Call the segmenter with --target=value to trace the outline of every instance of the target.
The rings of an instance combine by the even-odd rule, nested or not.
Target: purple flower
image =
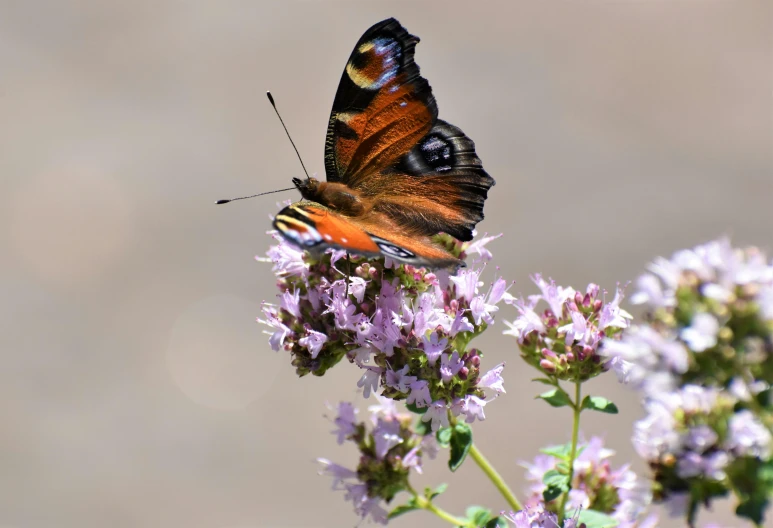
[[[377,459],[382,460],[388,451],[393,447],[403,442],[401,434],[401,426],[399,422],[395,420],[387,420],[379,419],[377,424],[372,433],[375,441],[375,451]]]
[[[535,275],[534,280],[543,294],[529,296],[528,301],[521,299],[513,302],[520,314],[519,318],[507,325],[511,328],[503,333],[517,337],[522,358],[549,377],[559,380],[583,381],[597,376],[612,367],[622,370],[627,368],[628,364],[610,357],[604,362],[599,352],[599,346],[603,338],[611,341],[619,339],[621,331],[628,327],[631,316],[618,306],[624,295],[619,287],[612,302],[606,303],[598,297],[600,290],[596,284],[589,284],[584,294],[571,288],[558,286],[552,279],[548,282],[539,275]],[[535,311],[535,307],[542,300],[551,307],[540,314]]]
[[[460,361],[458,352],[454,350],[453,354],[443,354],[441,357],[441,363],[440,370],[441,378],[444,382],[448,382],[464,367],[464,363]]]
[[[277,241],[277,245],[271,247],[267,253],[269,261],[273,263],[273,271],[279,276],[306,276],[309,269],[309,264],[304,261],[304,252],[286,241],[283,237],[277,233],[272,233],[272,237]]]
[[[342,483],[345,479],[356,478],[357,474],[355,471],[349,469],[334,463],[324,458],[318,458],[317,461],[323,466],[319,474],[333,477],[332,490],[338,490],[342,489]]]
[[[489,389],[497,393],[506,393],[503,385],[504,381],[501,375],[504,369],[505,363],[503,362],[494,367],[483,375],[478,382],[479,386],[485,389]]]
[[[564,519],[563,526],[559,527],[557,515],[552,512],[543,510],[540,506],[535,508],[529,508],[516,512],[504,513],[501,514],[503,518],[513,523],[515,528],[577,528],[577,520],[573,518]]]
[[[464,269],[454,276],[450,277],[451,282],[455,285],[456,299],[464,299],[468,302],[472,301],[473,298],[477,292],[479,284],[479,278],[480,272],[472,269]]]
[[[363,389],[363,397],[368,398],[371,392],[378,390],[378,386],[380,379],[382,369],[375,367],[366,367],[360,379],[357,383],[358,387]]]
[[[523,343],[525,338],[533,332],[543,333],[546,332],[546,328],[540,316],[533,309],[537,302],[537,299],[532,299],[528,302],[522,299],[514,301],[514,304],[520,313],[520,317],[511,323],[505,320],[505,324],[509,326],[510,330],[502,332],[507,335],[513,335],[518,339],[519,343]]]
[[[360,454],[356,470],[349,469],[323,458],[317,459],[321,466],[321,474],[332,477],[334,490],[344,490],[346,500],[351,502],[355,512],[361,519],[383,524],[387,523],[387,505],[398,492],[410,490],[409,477],[412,472],[420,473],[422,469],[422,457],[425,452],[430,456],[436,455],[437,446],[411,430],[412,416],[395,413],[394,403],[387,398],[378,397],[379,404],[370,407],[370,421],[356,422],[356,411],[350,403],[344,401],[338,405],[338,415],[335,420],[339,440],[345,440],[355,445]]]
[[[566,288],[556,285],[552,278],[548,282],[544,280],[540,274],[535,274],[532,278],[533,282],[539,287],[542,293],[541,298],[547,302],[554,316],[560,318],[562,315],[564,303],[574,297],[575,290],[570,287]]]
[[[602,438],[594,437],[587,441],[580,441],[580,453],[575,461],[573,478],[567,506],[575,510],[592,508],[611,516],[622,526],[632,527],[641,521],[652,498],[647,482],[642,480],[626,466],[613,470],[608,459],[615,453],[605,447]],[[543,505],[544,477],[547,471],[557,470],[562,461],[552,456],[540,455],[531,463],[521,463],[528,471],[526,479],[529,483],[528,494],[526,504],[533,508],[538,508]],[[551,509],[558,503],[550,502]]]
[[[269,326],[273,328],[275,332],[265,332],[271,335],[269,343],[273,351],[277,351],[283,347],[285,339],[292,333],[292,330],[281,321],[273,307],[264,305],[263,310],[266,320],[258,319],[258,322]]]
[[[718,435],[712,428],[705,424],[700,424],[689,429],[685,441],[685,446],[697,453],[703,453],[716,444],[718,440]]]
[[[627,330],[621,342],[604,342],[605,356],[620,378],[647,395],[656,395],[688,383],[738,389],[733,379],[751,377],[750,384],[760,381],[769,382],[769,367],[763,367],[773,347],[773,312],[768,306],[773,284],[773,267],[758,248],[735,249],[728,240],[724,238],[677,252],[669,259],[658,258],[649,268],[650,272],[639,279],[632,301],[643,304],[647,310],[643,324]]]
[[[716,345],[717,341],[717,335],[719,331],[719,323],[715,317],[706,313],[702,313],[694,316],[692,320],[691,326],[684,328],[680,334],[681,339],[695,352],[702,352]]]
[[[327,339],[326,335],[320,332],[315,331],[311,329],[306,329],[306,336],[299,340],[300,345],[308,349],[312,358],[316,358]]]
[[[440,338],[436,332],[434,332],[428,336],[424,335],[422,338],[423,349],[430,365],[434,365],[441,354],[446,348],[448,344],[448,339],[444,338]]]
[[[395,388],[401,392],[406,393],[410,391],[410,385],[417,380],[417,376],[406,375],[409,370],[409,366],[405,365],[401,370],[397,371],[387,370],[386,375],[386,383],[387,385]]]
[[[426,407],[432,403],[428,384],[426,380],[419,380],[411,383],[410,388],[410,394],[407,399],[407,404],[414,404],[417,408],[422,408]]]
[[[770,456],[773,439],[770,432],[750,410],[742,410],[732,416],[729,422],[728,435],[726,442],[727,448],[731,450],[738,456],[748,456],[766,458]]]
[[[337,435],[337,441],[339,445],[343,444],[344,440],[356,432],[355,422],[357,411],[350,402],[341,402],[338,407],[338,414],[334,421],[334,422],[338,429],[331,432]]]
[[[426,412],[421,418],[423,422],[431,422],[431,430],[436,431],[442,427],[448,427],[449,424],[446,403],[442,401],[437,401],[430,404]]]
[[[491,252],[485,247],[488,243],[502,236],[500,233],[499,235],[489,236],[484,235],[484,237],[477,239],[469,244],[464,251],[466,255],[477,255],[477,257],[473,259],[473,263],[477,263],[490,261],[493,257]]]

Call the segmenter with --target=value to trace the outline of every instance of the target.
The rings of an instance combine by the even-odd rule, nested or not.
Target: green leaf
[[[570,398],[566,392],[563,389],[557,388],[550,391],[540,394],[537,398],[545,400],[549,404],[554,407],[571,406],[572,403]]]
[[[554,386],[556,385],[555,381],[548,378],[535,378],[530,381],[537,382],[547,385]]]
[[[618,414],[618,409],[614,403],[607,399],[599,396],[586,396],[582,403],[582,409],[588,409],[610,414]]]
[[[543,482],[546,486],[543,495],[545,502],[550,502],[569,490],[569,476],[554,469],[546,472],[543,478]]]
[[[413,403],[409,404],[406,404],[406,408],[413,413],[422,415],[426,413],[428,409],[428,407],[424,407],[420,408],[418,407]]]
[[[425,488],[425,497],[430,500],[434,499],[436,497],[446,491],[448,485],[445,483],[441,484],[433,490],[429,488]]]
[[[415,433],[420,436],[425,436],[432,433],[431,429],[431,425],[429,422],[425,422],[418,418],[414,427]]]
[[[388,515],[388,518],[391,519],[412,511],[416,510],[421,509],[413,498],[407,503],[399,506],[398,506],[391,510]]]
[[[508,524],[504,518],[500,517],[495,517],[487,522],[484,526],[484,528],[508,528]]]
[[[764,496],[753,496],[741,502],[737,507],[735,511],[736,515],[740,517],[749,519],[760,526],[764,519],[764,514],[769,502],[768,498]]]
[[[578,521],[585,524],[587,528],[612,528],[618,525],[618,521],[606,514],[593,510],[586,510],[584,509],[580,511]],[[573,515],[575,512],[566,512],[567,516]]]
[[[540,452],[554,457],[560,460],[568,462],[571,452],[571,443],[561,445],[549,446],[545,448],[540,449]]]
[[[450,441],[450,452],[449,467],[452,472],[457,470],[461,465],[465,459],[472,445],[472,431],[469,425],[465,423],[457,423],[452,429],[452,435]]]
[[[451,427],[445,427],[438,430],[436,434],[436,438],[440,447],[445,447],[443,448],[449,447],[453,431]]]
[[[491,511],[486,508],[479,506],[474,505],[467,508],[465,512],[467,519],[471,521],[474,526],[481,526],[488,522],[491,518]]]

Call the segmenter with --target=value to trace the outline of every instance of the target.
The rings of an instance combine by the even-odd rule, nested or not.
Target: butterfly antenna
[[[270,91],[267,91],[267,95],[268,99],[275,111],[288,137],[295,151],[297,156],[308,179],[310,179],[308,172],[304,164],[297,148],[290,135],[288,130],[281,117],[276,106],[276,104]]]
[[[233,201],[247,199],[263,195],[286,191],[295,189],[295,187],[291,187],[293,188],[288,188],[284,189],[265,192],[249,196],[235,198],[229,199],[222,199],[215,202],[217,204],[225,204]]]

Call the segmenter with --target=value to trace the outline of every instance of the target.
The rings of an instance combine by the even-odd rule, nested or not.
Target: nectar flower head
[[[653,394],[689,383],[727,387],[740,377],[773,384],[773,266],[757,248],[737,249],[731,246],[729,240],[723,238],[688,250],[677,251],[670,260],[657,259],[637,282],[637,290],[631,297],[632,302],[646,307],[645,323],[627,332],[622,341],[604,343],[603,350],[622,382],[630,382],[636,388]]]
[[[773,441],[770,431],[751,411],[737,408],[737,400],[724,390],[687,384],[681,389],[650,397],[645,404],[648,415],[634,424],[633,446],[653,471],[655,500],[675,505],[684,497],[684,490],[691,490],[685,507],[677,510],[692,512],[698,503],[709,505],[711,500],[741,486],[751,489],[764,489],[766,459],[770,457]]]
[[[345,498],[353,503],[355,512],[363,519],[367,518],[376,523],[387,524],[387,506],[398,492],[410,489],[408,481],[412,470],[421,473],[422,456],[425,452],[432,459],[436,453],[436,446],[425,437],[414,432],[411,427],[411,415],[397,413],[390,399],[378,397],[379,404],[370,407],[370,418],[365,421],[357,421],[357,410],[348,402],[341,402],[337,408],[337,415],[333,421],[337,428],[334,432],[340,444],[346,441],[353,443],[360,453],[359,464],[355,469],[349,469],[323,458],[317,459],[321,466],[320,474],[330,476],[333,480],[332,489],[345,491]]]
[[[532,279],[543,293],[514,301],[520,315],[513,323],[505,323],[511,328],[503,333],[517,337],[521,354],[524,360],[550,377],[561,380],[583,381],[594,377],[605,371],[607,367],[598,352],[599,345],[602,339],[616,339],[622,330],[628,327],[631,316],[619,306],[624,294],[619,286],[611,303],[599,297],[600,289],[596,284],[589,284],[584,294],[573,289],[559,286],[552,280],[547,281],[538,274]],[[549,308],[539,313],[536,306],[543,300]]]
[[[616,469],[612,469],[609,458],[615,454],[612,450],[605,448],[601,437],[592,437],[589,441],[578,444],[579,454],[575,460],[573,475],[567,508],[574,510],[593,510],[607,515],[616,521],[618,526],[629,528],[642,525],[645,510],[650,504],[652,495],[646,482],[639,478],[626,465]],[[549,488],[544,482],[545,473],[557,472],[560,465],[565,464],[564,458],[568,452],[570,446],[555,446],[542,451],[546,454],[538,455],[533,462],[521,463],[527,470],[527,479],[530,483],[526,504],[529,508],[542,509],[554,513],[558,511],[560,499],[553,499],[546,503],[544,494]]]
[[[404,400],[416,410],[427,409],[425,417],[435,428],[446,422],[449,410],[469,422],[485,418],[483,408],[489,400],[504,391],[500,365],[489,371],[481,370],[481,352],[468,346],[469,341],[491,325],[502,301],[513,302],[508,290],[510,285],[502,278],[496,278],[488,288],[480,278],[485,262],[492,255],[484,245],[497,237],[490,237],[463,244],[446,235],[438,235],[435,240],[461,258],[470,250],[480,265],[454,271],[425,269],[380,258],[347,257],[338,249],[315,255],[297,250],[281,238],[268,252],[280,291],[278,304],[264,303],[262,323],[269,326],[271,348],[289,352],[298,375],[312,374],[320,376],[345,358],[362,370],[358,384],[365,396],[377,391],[393,400]]]

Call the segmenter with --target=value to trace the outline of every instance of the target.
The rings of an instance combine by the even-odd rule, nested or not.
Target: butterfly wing
[[[354,188],[361,180],[386,168],[416,145],[419,140],[429,132],[437,117],[437,107],[428,82],[420,76],[418,67],[413,59],[418,37],[411,35],[395,19],[391,18],[373,25],[360,38],[348,60],[337,90],[330,117],[325,146],[325,164],[327,181],[341,182]]]
[[[326,180],[343,183],[375,203],[367,214],[387,218],[409,236],[429,236],[443,231],[463,241],[471,240],[474,227],[483,217],[483,204],[494,181],[483,168],[472,141],[458,128],[437,118],[437,106],[429,84],[420,74],[414,59],[415,46],[420,40],[409,33],[394,19],[388,19],[373,26],[361,37],[350,57],[341,80],[330,117],[325,149]]]
[[[318,252],[330,247],[344,249],[352,253],[365,256],[386,256],[405,263],[436,268],[463,266],[465,264],[427,238],[402,235],[394,225],[373,223],[366,218],[350,218],[339,214],[317,203],[308,201],[301,201],[290,205],[281,210],[274,219],[273,225],[283,236],[296,245],[312,252]]]

